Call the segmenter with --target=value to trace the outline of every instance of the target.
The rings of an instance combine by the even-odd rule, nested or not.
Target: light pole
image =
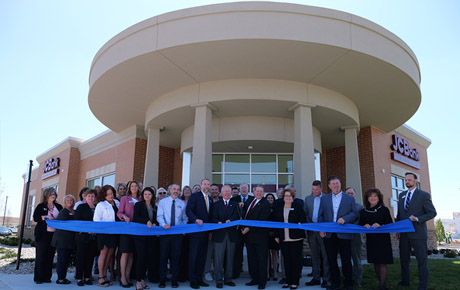
[[[4,211],[3,221],[2,226],[4,226],[5,222],[6,213],[7,207],[8,196],[6,196],[5,206]]]

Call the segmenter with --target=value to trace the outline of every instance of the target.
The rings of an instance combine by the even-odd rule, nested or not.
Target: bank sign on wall
[[[42,177],[42,180],[58,174],[59,174],[60,160],[61,159],[57,157],[56,159],[52,158],[49,159],[45,161]]]
[[[390,147],[393,152],[391,152],[391,159],[402,163],[417,169],[421,168],[419,161],[419,154],[416,148],[410,148],[409,142],[401,137],[394,134],[392,137],[393,144]]]

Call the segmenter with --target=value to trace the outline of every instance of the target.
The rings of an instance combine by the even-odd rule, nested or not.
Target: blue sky
[[[230,1],[132,1],[98,0],[60,1],[6,0],[0,2],[0,105],[0,177],[4,190],[0,203],[9,195],[8,208],[9,213],[18,217],[23,187],[22,174],[27,171],[28,160],[35,157],[69,136],[88,139],[107,129],[90,112],[87,101],[89,69],[93,58],[100,47],[113,36],[133,24],[159,14],[183,8]],[[453,211],[460,211],[460,173],[459,134],[460,116],[457,103],[459,99],[458,84],[460,80],[460,1],[398,1],[354,1],[338,0],[334,1],[289,1],[296,3],[336,9],[355,14],[373,21],[396,34],[408,44],[417,56],[421,68],[422,82],[422,102],[420,108],[407,124],[431,139],[433,143],[428,150],[433,200],[438,212],[438,217],[451,218]]]

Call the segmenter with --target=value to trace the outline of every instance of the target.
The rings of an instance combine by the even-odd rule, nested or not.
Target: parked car
[[[12,232],[8,227],[4,226],[0,226],[0,235],[3,236],[8,236],[12,234]]]
[[[13,226],[8,229],[10,229],[12,233],[17,233],[18,231],[18,227],[17,226]]]

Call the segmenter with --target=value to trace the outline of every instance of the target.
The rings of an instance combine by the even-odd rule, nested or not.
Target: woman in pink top
[[[121,258],[120,262],[121,270],[121,277],[120,284],[123,288],[127,288],[133,285],[130,281],[130,274],[133,262],[134,252],[134,240],[132,236],[126,235],[121,235],[120,238],[119,250],[121,253]],[[120,220],[128,223],[133,220],[134,209],[134,205],[138,202],[140,194],[139,185],[137,181],[130,181],[127,185],[127,194],[121,198],[119,209],[117,215],[120,219]]]

